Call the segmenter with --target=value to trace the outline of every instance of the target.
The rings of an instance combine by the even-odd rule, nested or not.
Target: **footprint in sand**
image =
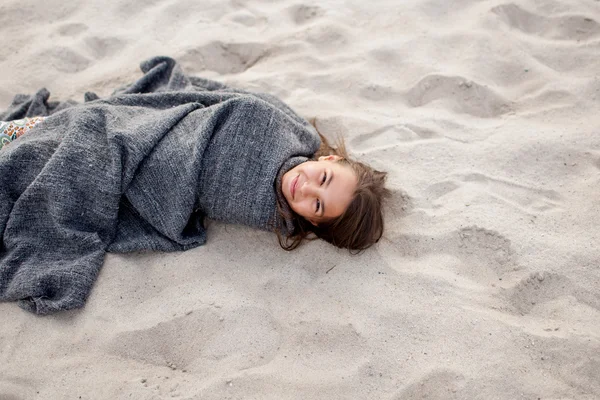
[[[398,393],[392,397],[394,400],[415,399],[444,400],[461,399],[465,398],[460,390],[465,386],[465,377],[459,372],[446,369],[438,369],[428,373],[417,381],[409,384]]]
[[[481,192],[491,196],[503,202],[528,214],[537,214],[559,210],[562,208],[562,198],[559,193],[553,190],[545,190],[515,183],[505,179],[493,178],[482,173],[458,174],[456,179],[438,182],[428,187],[424,192],[423,207],[430,208],[437,208],[436,201],[447,194],[460,190],[465,190]]]
[[[1,392],[0,393],[0,399],[7,400],[25,400],[25,397],[19,397],[19,395],[13,393]]]
[[[241,308],[228,311],[226,319],[218,313],[218,309],[203,308],[147,328],[121,332],[109,342],[107,351],[122,358],[135,360],[139,362],[168,367],[173,370],[192,369],[197,361],[207,368],[223,361],[233,368],[244,369],[268,363],[276,353],[280,340],[276,322],[265,310],[254,308]]]
[[[346,48],[351,42],[351,32],[347,26],[331,22],[326,24],[317,24],[311,25],[304,31],[299,33],[298,37],[315,46],[320,51],[334,53]]]
[[[381,45],[373,49],[366,52],[366,59],[371,60],[376,64],[383,66],[395,66],[401,63],[402,61],[401,55],[399,53],[394,47]]]
[[[85,70],[92,65],[93,61],[112,56],[122,50],[125,46],[125,42],[117,37],[107,37],[93,36],[81,37],[82,34],[88,30],[88,26],[80,23],[68,23],[61,25],[55,29],[55,35],[75,38],[79,41],[76,45],[68,47],[52,47],[41,52],[40,55],[47,59],[48,64],[52,66],[61,72],[74,73],[80,72]]]
[[[600,347],[596,340],[572,338],[569,341],[562,338],[538,338],[538,348],[539,354],[545,359],[538,362],[538,368],[543,369],[548,376],[553,376],[557,381],[562,382],[571,387],[576,394],[567,398],[577,398],[583,393],[600,393],[600,379],[598,379],[598,373],[600,370]],[[598,397],[592,395],[591,399],[595,399]]]
[[[139,14],[153,15],[152,12],[160,14],[160,10],[156,9],[158,5],[159,6],[163,5],[165,1],[159,0],[145,0],[142,2],[115,2],[115,10],[113,15],[120,15],[127,16],[129,21],[135,21],[135,17],[140,18]]]
[[[78,23],[66,23],[61,25],[56,29],[56,33],[61,36],[75,37],[89,29],[86,24]]]
[[[268,55],[268,53],[264,46],[258,43],[227,43],[219,41],[214,41],[207,44],[187,51],[178,59],[184,66],[189,65],[193,65],[195,70],[202,68],[223,74],[238,73],[246,71]]]
[[[360,134],[352,138],[350,142],[353,147],[360,148],[364,148],[368,144],[368,150],[378,149],[391,148],[403,143],[412,143],[425,141],[442,137],[438,133],[430,129],[410,124],[396,124],[392,125],[387,125],[367,133]]]
[[[0,378],[0,399],[5,400],[23,400],[35,398],[34,392],[37,385],[34,379],[12,376],[9,368],[6,373],[3,372]]]
[[[236,24],[242,25],[246,27],[252,27],[263,26],[268,24],[268,20],[265,16],[257,15],[249,10],[247,9],[241,9],[226,16],[225,19],[230,21]]]
[[[530,110],[535,113],[547,112],[553,110],[572,107],[576,102],[576,93],[573,93],[567,90],[560,90],[544,87],[539,90],[529,93],[518,99],[518,101],[521,106],[521,112],[522,114],[526,112],[525,110]]]
[[[35,21],[35,26],[43,29],[48,24],[53,24],[58,21],[63,21],[67,19],[72,15],[81,11],[81,4],[74,2],[57,2],[53,5],[49,5],[43,9],[35,9],[39,4],[34,1],[2,1],[0,4],[0,24],[3,28],[10,27],[17,27],[19,30],[24,27],[24,22]]]
[[[44,59],[48,67],[54,68],[58,71],[66,73],[76,73],[87,69],[92,63],[91,59],[67,47],[55,46],[41,51],[37,55],[40,59]]]
[[[353,370],[367,359],[369,354],[367,344],[363,335],[358,332],[352,324],[333,324],[326,321],[303,321],[293,326],[294,334],[289,338],[293,341],[286,348],[281,350],[283,356],[286,352],[293,355],[294,359],[299,363],[311,370],[329,371],[342,369]],[[352,353],[347,351],[353,349]]]
[[[423,78],[407,92],[405,96],[409,104],[414,107],[420,107],[439,100],[447,100],[444,104],[454,112],[464,113],[483,118],[495,117],[506,113],[510,111],[509,102],[490,88],[458,76],[446,76],[434,74],[430,74]]]
[[[418,257],[429,254],[449,254],[462,261],[453,267],[456,273],[477,282],[487,284],[491,282],[497,282],[498,278],[516,271],[520,268],[517,263],[515,253],[509,240],[497,232],[475,226],[470,226],[439,236],[404,235],[391,241],[405,256]]]
[[[373,83],[367,83],[369,84],[362,85],[359,90],[359,96],[365,99],[373,101],[384,102],[388,102],[392,100],[400,99],[403,96],[400,92],[394,89],[390,86],[385,86]]]
[[[98,60],[103,58],[112,56],[120,51],[125,47],[126,43],[122,40],[116,37],[102,37],[92,36],[84,39],[84,42],[89,51],[89,54],[94,58]]]
[[[506,203],[522,210],[528,213],[536,213],[553,211],[561,208],[562,202],[561,197],[557,191],[539,189],[515,183],[502,179],[493,178],[481,173],[466,174],[461,176],[462,182],[478,184],[481,190],[485,191],[493,196]]]
[[[580,302],[600,311],[600,298],[596,295],[577,285],[572,282],[566,277],[560,274],[545,272],[536,272],[523,279],[515,286],[507,292],[508,299],[514,308],[516,312],[522,315],[528,314],[536,304],[544,303],[563,296],[573,296]]]
[[[295,24],[300,25],[311,21],[319,17],[324,14],[323,9],[317,6],[311,6],[303,4],[298,4],[300,5],[295,5],[289,8],[288,12]]]
[[[591,164],[597,168],[600,169],[600,151],[593,150],[589,150],[585,152],[585,154],[586,158],[590,160]]]
[[[437,200],[442,197],[457,190],[461,188],[460,182],[457,182],[448,180],[446,181],[442,181],[431,185],[424,190],[423,196],[428,204],[427,207],[436,208],[440,206],[433,203]]]
[[[461,229],[457,232],[458,240],[458,253],[479,262],[485,262],[487,267],[492,269],[500,275],[506,271],[506,266],[513,266],[515,257],[509,240],[497,232],[474,226]]]
[[[583,40],[595,37],[600,34],[600,26],[596,20],[588,16],[576,15],[564,15],[557,17],[549,17],[538,15],[528,11],[513,3],[496,6],[490,11],[497,15],[509,26],[525,33],[550,39],[561,40]]]

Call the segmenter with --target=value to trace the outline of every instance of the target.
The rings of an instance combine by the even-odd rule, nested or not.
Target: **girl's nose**
[[[301,192],[304,197],[312,196],[315,195],[316,191],[316,190],[313,185],[308,182],[304,182],[301,188]]]

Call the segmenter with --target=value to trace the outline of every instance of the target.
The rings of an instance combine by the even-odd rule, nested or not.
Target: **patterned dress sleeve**
[[[34,117],[32,118],[26,118],[18,120],[8,121],[0,121],[0,150],[9,145],[14,140],[28,132],[32,128],[39,123],[43,121],[46,117]]]

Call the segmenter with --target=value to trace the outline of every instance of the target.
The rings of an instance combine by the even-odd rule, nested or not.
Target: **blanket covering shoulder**
[[[172,251],[188,249],[205,244],[204,217],[269,230],[287,228],[277,214],[275,182],[282,173],[313,155],[320,145],[318,134],[306,121],[274,96],[233,89],[216,82],[186,75],[172,58],[156,57],[140,64],[144,75],[131,85],[117,90],[108,99],[99,99],[94,93],[86,93],[84,103],[49,101],[49,91],[42,89],[32,96],[17,95],[8,110],[0,114],[0,121],[37,116],[48,116],[43,122],[0,152],[0,269],[0,301],[18,301],[20,306],[32,312],[44,314],[83,306],[104,260],[106,251],[121,252],[140,250]]]

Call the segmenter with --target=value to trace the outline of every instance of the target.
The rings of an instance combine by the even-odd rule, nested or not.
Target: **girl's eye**
[[[327,176],[327,175],[328,174],[324,173],[321,184],[322,185],[326,182]]]
[[[317,213],[320,209],[320,204],[321,206],[320,202],[320,201],[321,200],[317,199],[316,206],[316,211]]]

